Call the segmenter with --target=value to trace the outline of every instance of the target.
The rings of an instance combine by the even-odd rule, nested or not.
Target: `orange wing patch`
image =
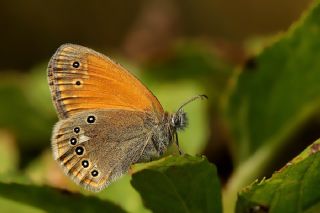
[[[156,97],[135,77],[120,65],[115,63],[105,56],[88,48],[77,45],[69,44],[65,44],[60,47],[50,60],[48,70],[48,78],[54,104],[58,112],[59,118],[66,118],[75,113],[92,109],[122,109],[140,111],[154,111],[159,116],[163,114],[163,109]]]

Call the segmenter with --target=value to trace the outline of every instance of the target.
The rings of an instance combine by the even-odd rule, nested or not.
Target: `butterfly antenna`
[[[205,100],[203,99],[207,99],[209,98],[205,95],[199,95],[192,97],[192,98],[180,106],[180,108],[176,111],[179,111],[183,109],[183,107],[184,107],[188,104],[198,99]]]

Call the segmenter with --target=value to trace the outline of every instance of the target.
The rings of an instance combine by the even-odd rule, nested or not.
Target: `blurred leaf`
[[[246,67],[241,72],[238,77],[238,82],[231,95],[228,105],[227,111],[236,145],[237,154],[236,158],[242,161],[246,159],[264,145],[269,144],[280,144],[312,115],[319,111],[320,103],[320,88],[319,84],[320,78],[320,61],[318,60],[320,56],[320,27],[319,23],[320,13],[320,7],[316,5],[304,19],[303,19],[290,31],[277,42],[270,47],[265,49],[257,58],[249,60]]]
[[[38,152],[44,147],[48,146],[53,124],[56,118],[50,98],[50,94],[47,83],[46,74],[46,66],[40,65],[28,74],[23,74],[16,72],[6,72],[1,74],[0,85],[0,99],[4,101],[0,101],[0,128],[7,130],[13,135],[20,153],[20,159],[24,159],[19,163],[22,167],[26,166],[30,160],[35,157],[37,152]]]
[[[28,85],[26,85],[26,87],[25,94],[29,101],[29,104],[43,116],[48,118],[49,120],[53,118],[56,118],[56,113],[52,102],[51,97],[50,91],[47,78],[47,63],[43,64],[43,63],[36,66],[31,70],[29,75],[28,76]]]
[[[164,79],[167,83],[172,82],[174,85],[178,79],[187,79],[196,82],[206,88],[206,93],[215,103],[225,89],[228,80],[231,74],[231,69],[229,65],[219,57],[214,50],[213,45],[208,45],[208,43],[188,40],[187,41],[179,42],[173,47],[171,54],[166,58],[159,61],[154,61],[144,67],[145,72],[144,72],[146,80],[161,83]]]
[[[226,115],[234,142],[233,152],[236,169],[229,180],[224,193],[224,207],[226,211],[233,211],[237,192],[244,186],[265,174],[266,169],[275,158],[275,153],[282,153],[286,147],[293,146],[290,142],[295,142],[289,139],[310,119],[320,112],[320,59],[320,26],[319,22],[320,16],[320,9],[319,0],[317,0],[313,6],[304,17],[276,42],[272,46],[268,47],[255,58],[249,59],[243,70],[236,70],[234,78],[230,81],[235,86],[228,91],[230,96],[224,104]]]
[[[232,89],[230,98],[226,109],[227,115],[235,143],[234,149],[235,163],[243,163],[234,176],[233,181],[237,182],[236,184],[230,183],[235,190],[251,181],[263,173],[265,167],[274,157],[274,153],[285,147],[285,142],[290,142],[289,137],[310,118],[319,112],[320,106],[320,88],[319,84],[320,78],[320,61],[318,60],[320,56],[320,27],[319,23],[320,13],[320,7],[317,3],[303,19],[277,42],[267,48],[257,57],[248,61],[247,66],[239,74],[236,86]]]
[[[13,200],[17,202],[33,206],[36,210],[40,209],[46,212],[97,212],[102,210],[109,212],[126,212],[116,205],[112,203],[107,201],[103,201],[96,197],[90,196],[86,196],[79,194],[73,193],[63,190],[59,190],[52,188],[44,186],[40,187],[41,186],[26,185],[14,183],[0,183],[0,197]],[[15,206],[13,205],[11,210],[14,211],[15,210]]]
[[[131,181],[134,188],[138,190],[147,208],[151,209],[154,212],[222,212],[220,186],[215,167],[211,164],[203,157],[194,157],[187,155],[182,156],[171,156],[139,166],[139,165],[133,169],[139,172],[134,173]],[[140,166],[143,170],[139,169]]]
[[[0,99],[2,100],[0,103],[0,128],[4,128],[10,130],[14,135],[20,148],[24,151],[30,151],[36,148],[38,149],[49,144],[42,142],[49,141],[52,126],[55,119],[53,113],[47,108],[39,111],[40,105],[43,107],[50,105],[45,105],[38,102],[40,100],[49,100],[42,95],[38,98],[33,98],[36,90],[40,93],[43,88],[36,83],[31,76],[18,73],[4,73],[1,75],[0,86]],[[37,75],[41,75],[46,76],[44,69],[42,73],[37,71]],[[25,158],[23,163],[28,162]],[[45,77],[43,82],[46,82]],[[25,152],[20,153],[25,154]]]
[[[19,155],[18,150],[16,146],[16,142],[13,135],[10,132],[6,131],[0,129],[0,163],[1,161],[0,173],[1,175],[10,173],[16,170],[17,170],[18,166]]]
[[[131,177],[128,173],[118,180],[117,181],[113,183],[101,192],[97,194],[98,197],[104,200],[108,200],[120,206],[124,209],[131,213],[149,213],[150,211],[144,207],[141,199],[137,191],[130,185],[130,181]]]
[[[320,212],[320,184],[319,186],[320,175],[319,171],[320,165],[320,139],[307,148],[307,149],[270,178],[259,183],[255,182],[250,186],[241,191],[237,204],[237,212],[284,212],[288,213],[305,212]]]
[[[43,213],[46,211],[39,209],[38,209],[32,206],[30,206],[26,204],[20,203],[13,200],[8,199],[1,197],[0,196],[0,200],[1,212],[10,212],[14,213],[18,212],[27,213]]]
[[[154,78],[155,75],[158,80],[161,79],[172,80],[184,78],[204,77],[213,74],[221,73],[219,72],[223,71],[226,65],[219,60],[214,53],[209,47],[208,49],[208,44],[197,42],[193,42],[189,40],[186,42],[181,42],[176,45],[172,50],[171,55],[163,60],[159,61],[154,61],[145,67],[146,72],[150,78]]]

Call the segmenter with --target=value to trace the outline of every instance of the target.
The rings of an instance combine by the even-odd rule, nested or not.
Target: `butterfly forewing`
[[[118,109],[138,111],[150,111],[154,112],[160,117],[163,113],[162,107],[156,97],[138,80],[121,66],[115,63],[105,56],[88,48],[77,45],[69,44],[65,44],[58,49],[49,62],[48,71],[48,78],[53,100],[60,118],[66,118],[75,113],[87,110],[100,109]]]

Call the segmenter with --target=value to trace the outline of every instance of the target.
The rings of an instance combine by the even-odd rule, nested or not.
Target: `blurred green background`
[[[51,156],[50,144],[51,130],[57,119],[51,100],[46,77],[46,67],[49,59],[60,45],[66,43],[74,43],[92,48],[109,56],[137,75],[158,98],[166,110],[174,111],[185,101],[198,94],[206,94],[210,100],[193,103],[186,107],[190,122],[189,128],[180,133],[181,148],[188,154],[205,154],[211,162],[216,163],[222,183],[226,183],[235,169],[243,159],[235,154],[234,139],[230,134],[231,125],[226,121],[222,107],[225,102],[227,89],[233,84],[234,70],[245,65],[246,68],[255,67],[255,62],[252,57],[273,41],[275,37],[286,31],[301,15],[310,6],[311,0],[291,1],[262,0],[258,1],[203,0],[197,1],[184,0],[90,1],[48,1],[32,0],[30,1],[0,1],[1,44],[0,55],[0,157],[1,162],[0,177],[1,182],[12,182],[31,183],[37,185],[47,185],[93,195],[81,189],[66,178]],[[100,193],[94,195],[114,202],[131,212],[149,212],[143,206],[138,194],[130,185],[130,176],[127,175]],[[319,126],[319,122],[315,119],[302,126],[299,134],[293,137],[306,139],[279,159],[270,171],[265,171],[264,175],[268,175],[301,150],[305,144],[310,143],[320,135],[312,129]],[[37,212],[38,210],[26,205],[0,197],[0,206],[7,211],[24,211]]]

